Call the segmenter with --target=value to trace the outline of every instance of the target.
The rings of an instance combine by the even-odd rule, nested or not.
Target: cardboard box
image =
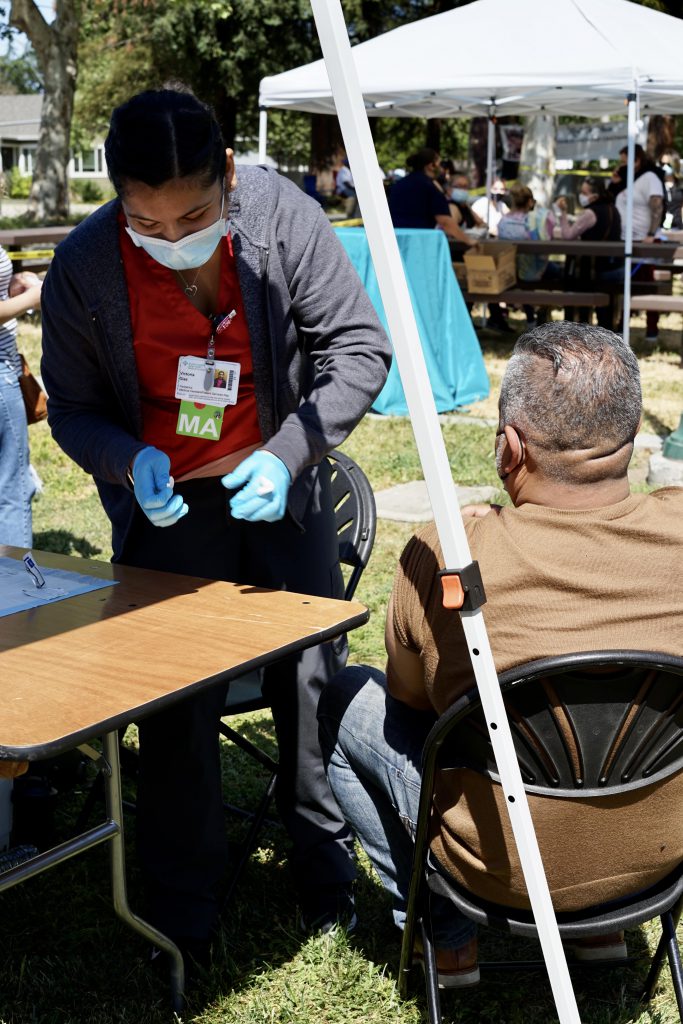
[[[466,269],[468,291],[477,294],[497,294],[515,285],[516,281],[516,245],[504,242],[482,242],[464,253],[464,261]]]
[[[452,265],[456,278],[459,284],[463,289],[466,288],[467,280],[467,271],[464,262],[453,262]]]

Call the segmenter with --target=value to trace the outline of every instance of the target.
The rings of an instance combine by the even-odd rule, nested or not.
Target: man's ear
[[[505,425],[504,430],[506,449],[503,454],[503,460],[502,469],[507,474],[512,472],[520,466],[524,460],[525,454],[525,450],[524,445],[516,429],[510,425]]]

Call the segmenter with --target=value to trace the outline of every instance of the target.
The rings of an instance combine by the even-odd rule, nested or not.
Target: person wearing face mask
[[[334,597],[344,596],[326,454],[345,439],[382,389],[390,362],[390,346],[368,297],[319,205],[274,171],[264,167],[237,167],[210,109],[182,87],[138,93],[114,111],[104,149],[116,197],[75,228],[56,253],[44,288],[42,372],[49,395],[49,422],[56,441],[94,479],[112,527],[113,560],[123,564]],[[197,961],[207,960],[219,910],[219,886],[227,864],[218,745],[218,723],[225,701],[225,687],[218,687],[140,722],[140,766],[137,806],[138,852],[147,893],[149,919]],[[293,843],[291,863],[306,929],[319,932],[353,920],[353,839],[326,784],[314,724],[319,692],[346,660],[344,638],[284,660],[265,673],[264,692],[271,702],[280,750],[277,803]],[[226,388],[214,386],[218,371],[225,373]]]
[[[621,237],[621,218],[615,204],[613,195],[606,186],[604,179],[596,176],[587,176],[582,183],[578,198],[581,211],[571,224],[568,219],[566,197],[560,196],[556,201],[556,206],[560,212],[560,225],[562,237],[569,240],[580,239],[587,241],[619,241]],[[584,291],[595,290],[596,280],[610,280],[623,273],[623,266],[617,267],[611,257],[586,257],[578,259],[577,275],[580,288]],[[610,328],[614,326],[614,306],[611,298],[610,305],[596,308],[596,316],[599,326]],[[582,308],[578,315],[585,317],[588,313]]]
[[[469,201],[469,181],[466,175],[456,173],[451,179],[451,186],[449,196],[449,203],[452,214],[460,226],[465,230],[471,230],[477,228],[486,230],[486,224],[472,208]]]
[[[407,164],[411,172],[393,184],[389,192],[388,199],[390,213],[393,225],[399,228],[411,228],[426,229],[439,228],[444,231],[448,238],[463,242],[470,247],[477,243],[463,232],[458,222],[452,215],[446,195],[438,182],[441,171],[439,154],[431,148],[424,148],[408,158]]]
[[[638,359],[621,337],[595,326],[550,321],[525,333],[517,341],[501,382],[498,427],[494,442],[496,469],[512,504],[463,508],[465,532],[486,588],[486,627],[498,673],[533,660],[569,652],[629,649],[683,653],[683,577],[672,568],[681,563],[683,490],[672,487],[646,494],[630,493],[628,469],[643,410]],[[439,572],[446,563],[433,522],[411,537],[398,563],[386,618],[387,674],[371,666],[350,665],[324,690],[317,713],[330,784],[393,902],[394,922],[404,928],[421,783],[421,756],[426,737],[438,717],[475,685],[470,649],[459,616],[444,608]],[[589,801],[529,797],[554,909],[572,913],[601,900],[618,899],[638,881],[643,889],[665,876],[683,855],[683,829],[672,844],[660,834],[681,803],[683,776],[678,774],[674,793],[665,779],[643,794],[636,812],[620,797],[597,814]],[[528,907],[528,897],[499,785],[458,767],[444,771],[436,786],[430,825],[431,855],[468,890],[495,903]],[[431,891],[430,904],[439,986],[460,989],[479,982],[476,928],[448,899]],[[623,959],[627,953],[623,932],[567,940],[571,954],[579,960]],[[652,614],[643,615],[642,592],[659,604]]]
[[[497,178],[492,181],[490,197],[482,195],[472,203],[472,211],[487,225],[489,234],[497,237],[498,228],[501,218],[510,212],[510,208],[506,202],[507,188],[504,179]]]

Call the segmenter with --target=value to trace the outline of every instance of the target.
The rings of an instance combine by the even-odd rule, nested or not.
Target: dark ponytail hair
[[[596,202],[609,203],[615,202],[612,194],[608,191],[605,179],[599,176],[589,175],[584,179],[584,183],[588,185],[594,195],[597,197]]]
[[[181,86],[146,91],[138,94],[113,110],[108,134],[104,146],[109,176],[118,196],[122,194],[128,181],[137,181],[157,188],[172,179],[197,177],[205,187],[224,177],[226,169],[225,145],[220,128],[210,107],[199,100],[188,90]]]

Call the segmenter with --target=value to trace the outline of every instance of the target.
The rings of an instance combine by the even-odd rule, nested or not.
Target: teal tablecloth
[[[489,383],[478,340],[452,268],[449,247],[445,235],[440,230],[396,229],[396,234],[437,410],[442,413],[486,397],[489,392]],[[339,228],[337,232],[370,297],[385,328],[387,324],[364,228]],[[408,409],[396,362],[394,360],[385,386],[373,405],[374,412],[390,415],[408,415]]]

